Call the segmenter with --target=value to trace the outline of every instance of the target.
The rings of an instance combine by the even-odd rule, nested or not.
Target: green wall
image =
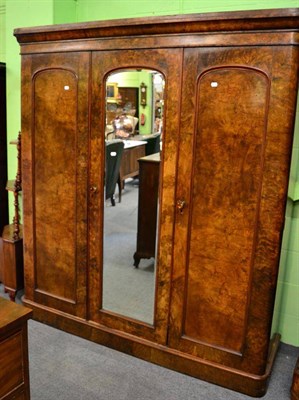
[[[1,62],[5,62],[6,56],[6,39],[5,41],[6,35],[6,13],[5,0],[0,0],[0,60]]]
[[[70,23],[77,22],[77,1],[75,0],[54,0],[53,3],[53,14],[54,12],[53,17],[54,17],[53,21],[55,24]]]
[[[20,67],[19,46],[12,34],[14,28],[20,27],[58,23],[81,22],[95,20],[136,17],[158,15],[168,15],[190,13],[259,9],[299,7],[299,0],[158,0],[4,0],[0,0],[0,61],[7,61],[7,93],[8,125],[8,142],[16,137],[20,128]],[[299,161],[299,124],[297,124],[296,136],[294,146],[291,180],[281,258],[281,266],[278,285],[277,300],[275,308],[274,328],[282,333],[282,341],[299,347],[299,200]],[[9,146],[8,154],[9,164],[9,178],[13,180],[16,170],[16,156],[14,146]],[[297,111],[297,121],[299,121],[299,115]],[[13,209],[11,201],[10,209]]]
[[[280,265],[280,271],[278,283],[277,298],[277,303],[275,307],[275,313],[279,326],[278,330],[283,333],[283,341],[299,346],[299,100],[297,106],[295,133],[293,147],[292,161],[289,188],[289,196],[287,206]]]
[[[7,126],[8,148],[8,179],[14,179],[16,174],[17,161],[16,156],[16,146],[9,145],[10,141],[16,139],[20,130],[20,67],[19,46],[13,34],[14,28],[19,27],[50,24],[53,24],[53,4],[52,0],[6,0],[6,55],[7,77]],[[10,203],[10,220],[12,220],[13,215],[13,197],[11,193],[9,197]]]
[[[297,105],[295,133],[294,137],[291,170],[290,174],[289,189],[285,219],[285,224],[282,244],[278,282],[275,307],[272,330],[281,332],[283,342],[299,346],[299,200],[299,119],[299,101]]]
[[[208,0],[121,0],[78,0],[78,21],[88,21],[98,19],[102,19],[123,18],[145,16],[182,14],[191,13],[211,12],[239,10],[275,8],[298,7],[299,5],[298,0]]]

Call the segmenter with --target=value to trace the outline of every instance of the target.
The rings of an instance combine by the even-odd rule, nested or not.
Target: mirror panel
[[[139,69],[127,69],[113,72],[106,78],[106,110],[105,143],[106,158],[105,173],[104,239],[102,306],[103,310],[152,325],[154,321],[156,272],[156,244],[158,212],[158,195],[160,168],[160,151],[162,147],[164,92],[164,78],[158,71]]]

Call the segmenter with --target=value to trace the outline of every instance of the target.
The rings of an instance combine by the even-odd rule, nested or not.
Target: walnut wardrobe
[[[33,309],[35,318],[58,328],[169,368],[254,396],[261,396],[265,393],[280,335],[270,336],[284,218],[298,85],[299,37],[299,8],[225,13],[201,14],[105,21],[16,29],[14,33],[21,47],[22,71],[22,158],[24,217],[25,304]],[[153,321],[148,323],[107,310],[103,305],[103,235],[106,79],[111,73],[122,69],[145,69],[157,71],[165,78],[163,145],[160,166],[158,220]]]

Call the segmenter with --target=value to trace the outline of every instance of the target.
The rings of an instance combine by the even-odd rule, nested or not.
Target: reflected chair
[[[122,140],[115,139],[110,141],[105,141],[106,147],[106,163],[105,186],[105,194],[106,200],[110,198],[112,206],[115,206],[115,192],[116,184],[118,184],[119,192],[119,202],[121,202],[121,195],[120,172],[120,166],[124,148],[124,144]]]
[[[152,154],[160,152],[160,139],[161,135],[160,133],[157,133],[150,135],[147,137],[141,139],[145,141],[146,141],[145,151],[146,155],[146,156]]]

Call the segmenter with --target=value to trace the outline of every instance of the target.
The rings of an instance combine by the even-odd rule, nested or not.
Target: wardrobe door
[[[172,238],[174,211],[175,177],[179,123],[179,99],[182,58],[182,51],[178,49],[162,50],[135,50],[94,52],[92,62],[92,84],[93,92],[92,115],[90,179],[89,242],[90,256],[89,273],[89,293],[90,319],[107,327],[160,343],[166,343],[169,303],[170,280],[172,253]],[[105,125],[107,117],[105,99],[107,78],[114,73],[131,73],[141,71],[161,75],[165,81],[164,112],[163,131],[159,181],[158,209],[156,254],[153,266],[134,268],[134,254],[136,250],[137,231],[131,236],[127,236],[127,247],[122,247],[122,242],[118,241],[119,233],[126,232],[126,226],[137,212],[138,203],[132,213],[129,207],[126,182],[121,201],[112,208],[109,201],[105,203],[103,191],[104,187],[105,156]],[[153,283],[150,300],[145,290],[140,289],[144,282],[135,280],[143,276],[146,280],[150,275]],[[150,307],[153,311],[149,319],[143,316],[141,303]],[[112,214],[114,227],[113,234],[106,235],[112,228],[105,216],[108,211]],[[147,82],[147,104],[151,104],[150,96],[151,88]],[[132,292],[139,288],[139,296],[133,299]],[[127,207],[128,211],[121,215],[120,210]],[[114,244],[107,255],[109,246],[114,239]],[[147,197],[154,196],[153,192],[147,191]],[[121,261],[117,272],[115,264]],[[117,80],[112,75],[111,83]],[[142,212],[149,212],[145,207]],[[128,258],[126,255],[130,246]],[[141,79],[138,86],[142,84]],[[139,190],[137,185],[135,190]]]
[[[284,218],[284,209],[288,178],[288,169],[292,135],[292,121],[290,117],[294,106],[296,76],[292,72],[292,65],[296,56],[292,49],[264,48],[237,49],[189,49],[185,52],[178,174],[173,283],[169,340],[170,346],[197,357],[256,374],[265,373],[278,264],[280,239]]]
[[[67,53],[24,56],[23,63],[23,86],[22,103],[23,113],[22,128],[24,215],[25,265],[25,277],[26,283],[25,302],[33,302],[82,317],[85,317],[86,271],[87,203],[86,199],[88,142],[88,87],[89,53]]]

